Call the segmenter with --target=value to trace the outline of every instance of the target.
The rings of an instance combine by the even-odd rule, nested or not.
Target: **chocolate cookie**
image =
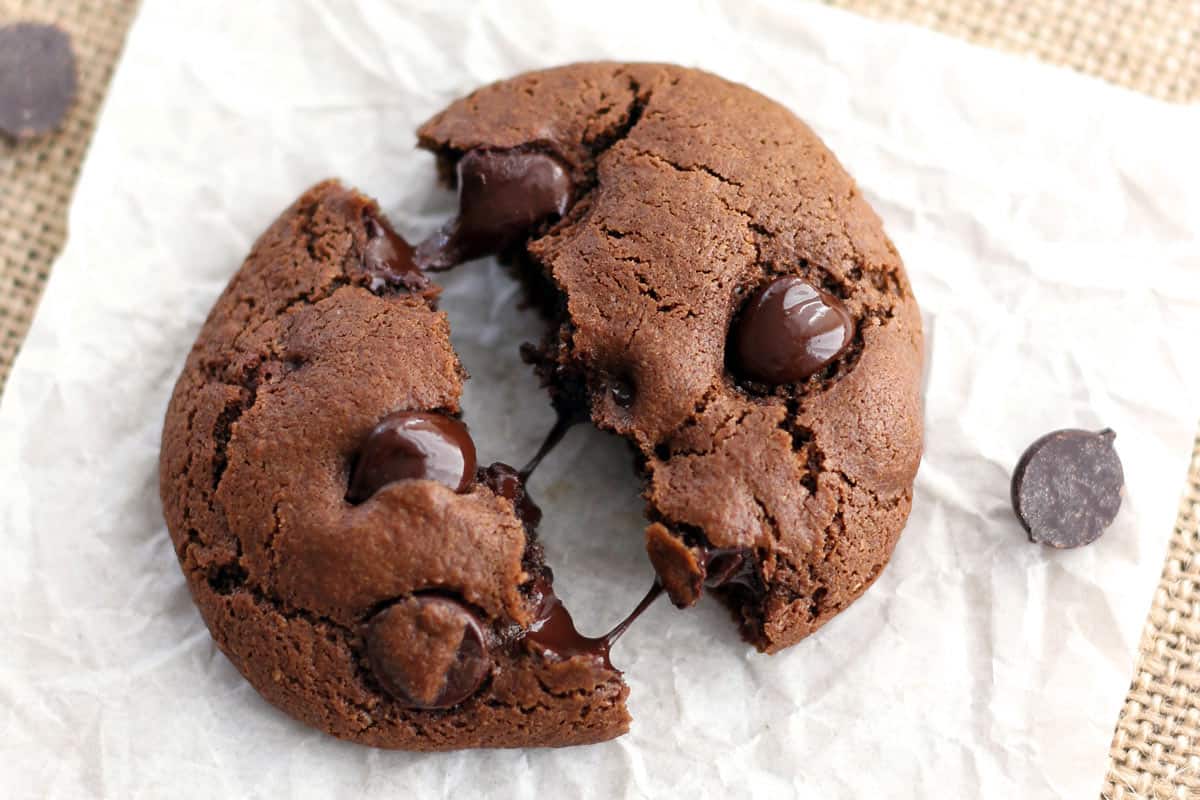
[[[563,415],[586,414],[597,425],[629,439],[646,482],[648,553],[670,597],[680,607],[694,603],[706,585],[733,610],[747,639],[766,652],[778,651],[814,631],[858,597],[881,574],[907,518],[922,441],[920,389],[922,345],[919,313],[900,259],[853,180],[809,128],[786,109],[749,89],[699,71],[664,65],[598,63],[530,73],[480,89],[441,112],[418,131],[421,145],[437,154],[443,177],[460,185],[460,216],[417,250],[417,263],[437,269],[497,247],[518,267],[552,325],[541,346],[527,351]],[[529,207],[507,215],[527,226],[524,238],[478,213],[494,204]]]
[[[680,606],[692,604],[707,586],[734,610],[749,641],[770,652],[796,642],[848,605],[879,575],[907,518],[921,441],[919,316],[901,262],[851,180],[811,132],[789,112],[750,90],[694,70],[655,65],[584,64],[520,76],[462,99],[421,128],[420,139],[459,190],[460,213],[415,250],[392,230],[371,201],[332,182],[310,189],[264,233],[213,309],[186,363],[167,412],[159,475],[165,515],[192,594],[217,643],[264,697],[294,716],[337,736],[377,746],[412,749],[576,744],[610,738],[627,729],[626,688],[607,656],[608,646],[662,589]],[[647,548],[660,580],[629,618],[603,637],[581,637],[556,595],[535,534],[540,513],[523,487],[545,448],[520,472],[502,463],[481,468],[459,406],[463,377],[429,274],[491,252],[510,261],[552,324],[543,343],[524,352],[547,384],[560,417],[547,447],[573,422],[587,418],[633,443],[648,502]]]
[[[626,687],[607,659],[607,641],[580,638],[556,597],[531,525],[518,516],[525,499],[519,475],[502,464],[478,470],[469,432],[458,416],[464,373],[451,347],[446,316],[436,310],[437,290],[413,267],[410,248],[391,230],[373,202],[330,181],[308,191],[265,232],[217,302],[190,353],[166,414],[159,479],[165,516],[191,593],[219,647],[265,698],[300,720],[340,737],[381,747],[427,750],[480,746],[566,745],[604,740],[627,730]]]

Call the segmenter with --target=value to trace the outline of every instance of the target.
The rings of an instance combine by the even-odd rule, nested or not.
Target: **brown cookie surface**
[[[435,309],[436,289],[412,271],[373,202],[330,181],[308,191],[264,233],[211,312],[184,367],[167,412],[159,479],[165,516],[192,595],[218,645],[264,697],[293,716],[341,738],[382,747],[431,750],[478,746],[536,746],[584,743],[613,737],[627,729],[626,688],[617,673],[592,654],[549,658],[521,635],[536,621],[549,582],[538,545],[507,499],[476,478],[464,426],[456,420],[464,373],[450,345],[447,319]]]
[[[733,609],[747,638],[764,651],[778,651],[817,629],[861,594],[885,566],[907,517],[922,443],[920,388],[922,343],[919,313],[899,256],[852,179],[810,129],[791,112],[750,89],[699,71],[665,65],[596,63],[530,73],[480,89],[444,110],[419,129],[420,143],[438,155],[443,176],[451,178],[463,154],[525,152],[552,155],[573,178],[573,203],[562,219],[549,218],[526,244],[508,249],[554,326],[531,358],[561,408],[582,407],[599,427],[621,434],[634,445],[645,480],[651,558],[677,605],[693,603],[705,582]],[[704,572],[714,551],[732,579],[708,580]]]

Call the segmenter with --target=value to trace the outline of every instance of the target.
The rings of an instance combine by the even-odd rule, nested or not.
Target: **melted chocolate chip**
[[[69,35],[53,25],[26,23],[19,23],[0,27],[0,130],[18,139],[34,136],[52,130],[59,125],[74,99],[77,83],[75,58]]]
[[[369,624],[365,637],[368,662],[375,677],[389,694],[406,706],[421,709],[447,708],[458,704],[475,693],[489,673],[491,666],[483,629],[475,615],[455,600],[435,595],[419,595],[393,604],[375,616]]]
[[[814,374],[841,354],[853,339],[854,323],[848,311],[839,299],[793,276],[784,276],[774,280],[752,294],[745,303],[732,331],[735,371],[752,380],[775,385],[801,381]]]
[[[570,614],[552,589],[548,569],[547,575],[536,578],[533,589],[538,605],[535,620],[523,636],[524,640],[535,646],[543,655],[559,661],[581,656],[598,661],[607,669],[614,670],[610,657],[611,647],[630,626],[657,598],[664,591],[657,580],[632,612],[608,633],[599,637],[585,637],[577,631]]]
[[[459,215],[417,247],[416,263],[425,270],[446,269],[468,260],[503,251],[517,242],[540,223],[565,214],[571,203],[573,191],[572,180],[564,167],[556,158],[544,153],[521,150],[470,150],[457,163]]]
[[[704,585],[708,588],[720,588],[732,585],[739,585],[752,589],[758,587],[758,577],[752,552],[749,548],[708,548],[703,551],[703,561],[705,574]]]
[[[415,479],[438,481],[459,492],[465,491],[471,484],[476,470],[475,446],[464,423],[455,418],[434,412],[397,412],[386,417],[370,432],[360,451],[352,473],[347,501],[360,504],[389,483]]]
[[[554,592],[547,578],[540,577],[535,580],[533,591],[537,604],[535,619],[524,636],[525,640],[534,645],[543,653],[559,660],[564,660],[580,655],[602,661],[606,667],[611,668],[608,643],[603,637],[586,637],[579,633],[570,614]]]
[[[411,291],[421,290],[429,286],[429,280],[414,263],[414,251],[407,241],[397,234],[385,220],[368,211],[364,211],[364,223],[368,237],[362,257],[362,266],[370,277],[370,290],[378,291],[386,286],[400,286]]]
[[[514,468],[498,461],[481,471],[480,481],[498,495],[506,498],[512,502],[516,515],[527,528],[536,528],[542,517],[542,511],[529,496],[526,489],[524,476]]]
[[[1111,523],[1119,510],[1124,482],[1122,465],[1113,447],[1115,434],[1109,429],[1096,432],[1065,428],[1045,435],[1029,446],[1015,467],[1011,487],[1012,504],[1019,520],[1033,542],[1041,542],[1056,548],[1067,548],[1085,545],[1097,539]]]

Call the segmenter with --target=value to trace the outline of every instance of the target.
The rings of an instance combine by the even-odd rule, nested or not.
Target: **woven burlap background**
[[[832,4],[871,16],[920,24],[984,45],[1042,58],[1172,102],[1200,102],[1200,0],[826,0]],[[67,207],[106,87],[137,4],[136,0],[0,0],[0,24],[18,20],[51,21],[71,32],[79,61],[81,94],[58,133],[17,145],[0,137],[0,388],[30,321],[49,270],[65,239]],[[1143,635],[1136,671],[1112,741],[1109,770],[1100,794],[1105,798],[1200,798],[1200,442],[1198,438],[1166,564]]]
[[[70,33],[76,52],[79,74],[79,96],[58,132],[35,140],[15,144],[0,134],[0,383],[2,387],[18,347],[27,330],[50,267],[66,236],[66,212],[82,159],[91,138],[96,116],[137,4],[135,0],[0,0],[0,25],[19,20],[55,23]]]

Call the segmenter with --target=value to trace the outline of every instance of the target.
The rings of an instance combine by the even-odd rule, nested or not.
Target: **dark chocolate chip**
[[[472,483],[476,468],[475,446],[464,423],[453,417],[433,412],[397,412],[386,417],[370,432],[359,453],[352,473],[347,500],[353,503],[363,502],[384,486],[393,482],[411,479],[438,481],[459,492],[465,491]]]
[[[540,509],[529,496],[526,489],[524,476],[514,468],[501,462],[497,462],[482,470],[480,481],[498,495],[507,499],[513,504],[515,514],[528,528],[536,528],[543,516]]]
[[[569,173],[558,160],[545,153],[522,150],[470,150],[457,163],[459,215],[417,247],[416,263],[425,270],[445,269],[468,260],[503,251],[517,242],[539,224],[549,219],[564,216],[572,201],[573,187]]]
[[[58,126],[69,108],[76,93],[76,65],[69,34],[52,25],[25,23],[0,27],[0,130],[17,139],[34,136],[51,130]]]
[[[707,548],[703,554],[705,572],[704,585],[709,588],[720,588],[732,585],[739,585],[749,588],[755,588],[758,584],[758,578],[752,551],[747,548]]]
[[[1054,431],[1038,439],[1025,452],[1014,470],[1011,487],[1011,499],[1015,511],[1030,540],[1059,548],[1069,548],[1085,545],[1097,539],[1115,518],[1121,503],[1124,480],[1121,462],[1113,447],[1114,433],[1107,429],[1097,432],[1072,429]]]
[[[368,237],[362,257],[362,266],[370,277],[370,289],[376,292],[386,286],[399,286],[414,291],[428,288],[429,280],[414,263],[414,252],[412,246],[394,231],[385,219],[377,216],[369,210],[364,210],[364,223]]]
[[[626,380],[618,378],[614,378],[609,380],[609,393],[616,405],[622,408],[628,409],[633,405],[634,399],[634,391],[632,385]]]
[[[386,691],[405,706],[422,709],[447,708],[458,704],[475,693],[488,675],[491,665],[482,627],[473,613],[454,600],[436,595],[419,595],[394,603],[371,619],[365,638],[367,657],[373,674]]]
[[[846,349],[853,337],[854,323],[846,307],[838,298],[792,275],[775,279],[748,297],[733,327],[732,334],[733,365],[736,372],[752,380],[775,385],[805,380],[831,362]]]

